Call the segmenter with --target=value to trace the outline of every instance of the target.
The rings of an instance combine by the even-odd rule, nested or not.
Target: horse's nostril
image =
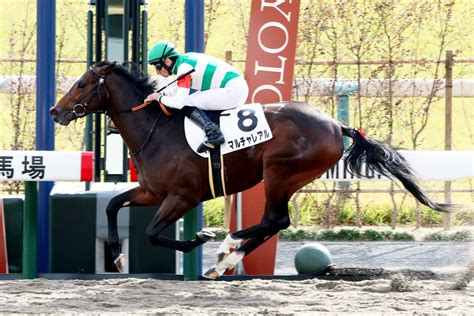
[[[50,110],[50,115],[54,117],[58,115],[58,111],[56,109],[52,108]]]

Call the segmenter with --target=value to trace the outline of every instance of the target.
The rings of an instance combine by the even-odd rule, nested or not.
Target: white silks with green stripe
[[[196,53],[187,53],[178,56],[172,72],[178,76],[192,69],[196,69],[188,78],[184,78],[178,81],[178,88],[175,95],[167,95],[162,97],[161,102],[169,107],[180,109],[184,106],[193,106],[205,110],[224,110],[234,108],[241,105],[246,101],[248,93],[248,87],[246,82],[236,69],[225,62],[204,54]]]

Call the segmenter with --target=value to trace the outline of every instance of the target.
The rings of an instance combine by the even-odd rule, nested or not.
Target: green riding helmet
[[[149,64],[154,64],[163,60],[163,59],[179,55],[178,51],[177,51],[175,46],[169,42],[165,41],[159,41],[151,47],[148,53],[148,60]]]
[[[333,266],[332,261],[332,257],[328,249],[324,245],[317,243],[310,243],[304,245],[298,249],[294,259],[295,268],[299,274],[318,274],[323,272]]]

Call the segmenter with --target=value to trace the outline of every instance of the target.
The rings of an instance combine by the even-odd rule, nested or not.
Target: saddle
[[[219,126],[225,138],[225,143],[216,148],[200,153],[197,150],[205,136],[205,132],[186,116],[184,122],[186,139],[189,145],[196,154],[208,159],[209,167],[209,175],[211,190],[214,197],[222,196],[226,196],[225,188],[223,155],[227,154],[265,142],[272,138],[272,133],[264,114],[261,104],[257,103],[253,104],[245,104],[234,109],[219,111],[205,111],[209,119]]]

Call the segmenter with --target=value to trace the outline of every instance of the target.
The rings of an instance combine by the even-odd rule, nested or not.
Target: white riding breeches
[[[225,110],[234,108],[244,104],[246,101],[249,91],[247,83],[243,77],[237,77],[230,80],[224,88],[213,89],[202,91],[198,91],[190,95],[184,104],[188,106],[193,106],[200,109],[213,111],[220,110]]]

